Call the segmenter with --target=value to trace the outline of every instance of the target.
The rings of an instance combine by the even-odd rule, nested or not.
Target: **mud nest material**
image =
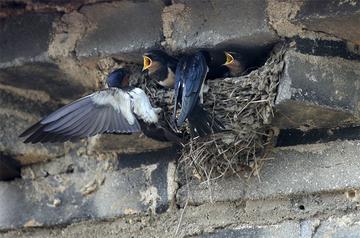
[[[240,170],[251,165],[254,171],[257,167],[257,159],[265,155],[265,149],[271,140],[271,136],[269,132],[269,126],[273,114],[272,110],[276,96],[279,79],[283,71],[284,65],[283,56],[287,48],[282,44],[275,47],[269,58],[263,66],[244,76],[233,78],[220,79],[208,81],[209,90],[204,99],[205,107],[213,113],[229,130],[223,133],[216,134],[205,138],[193,138],[184,146],[180,160],[180,166],[194,176],[202,179],[210,179],[219,178],[230,173],[236,173]]]

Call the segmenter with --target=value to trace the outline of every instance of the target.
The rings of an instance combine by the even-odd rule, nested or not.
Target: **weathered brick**
[[[1,106],[0,117],[1,122],[0,125],[1,132],[0,137],[0,151],[3,151],[16,159],[23,165],[35,163],[57,157],[64,154],[67,148],[66,143],[24,144],[24,138],[19,138],[19,135],[26,129],[35,123],[44,116],[47,115],[64,104],[56,102],[52,99],[59,99],[65,97],[77,98],[81,95],[77,95],[79,88],[73,89],[74,95],[68,94],[71,90],[72,86],[68,85],[59,78],[53,77],[57,80],[59,80],[59,84],[51,83],[52,77],[40,78],[35,76],[41,77],[41,72],[34,72],[34,74],[26,74],[31,72],[24,66],[19,66],[18,71],[7,69],[0,70],[0,80],[5,84],[0,84],[0,102]],[[53,97],[47,93],[47,87],[49,87],[49,91],[54,93]],[[33,80],[38,81],[37,83],[27,83]],[[23,75],[24,77],[17,78],[16,75]],[[42,70],[46,71],[45,66]],[[13,79],[9,81],[5,80]]]
[[[92,151],[105,152],[130,153],[136,153],[147,152],[171,147],[172,145],[169,141],[169,143],[165,142],[161,142],[148,138],[142,134],[137,133],[130,135],[122,135],[108,134],[100,135],[91,139],[90,147],[88,148]]]
[[[261,237],[268,238],[272,237],[283,238],[296,238],[300,237],[300,226],[298,222],[284,222],[276,225],[258,226],[246,226],[219,230],[214,233],[205,234],[197,237],[206,238],[221,238],[225,237],[227,238],[250,237]]]
[[[173,199],[176,186],[175,179],[175,168],[172,153],[165,151],[161,154],[157,154],[151,162],[144,162],[148,155],[138,155],[134,157],[127,157],[126,160],[135,159],[123,167],[120,157],[119,170],[109,170],[105,163],[97,163],[89,168],[85,166],[85,171],[74,171],[70,173],[52,175],[33,179],[20,179],[10,182],[0,182],[0,229],[68,224],[77,220],[92,219],[106,219],[131,214],[147,214],[151,212],[163,212],[168,209]]]
[[[360,61],[356,60],[358,56],[354,54],[347,53],[340,50],[332,52],[331,48],[326,51],[326,47],[316,46],[318,42],[312,42],[311,44],[288,51],[285,57],[285,69],[279,85],[278,93],[275,104],[275,117],[273,124],[281,128],[303,128],[310,129],[316,127],[328,128],[355,124],[360,122],[360,103],[359,99],[360,85]],[[305,43],[300,40],[296,43],[301,46]],[[343,59],[346,57],[354,60]],[[322,55],[312,55],[313,53]]]
[[[300,23],[310,30],[324,32],[345,39],[350,40],[358,44],[360,43],[360,30],[358,26],[360,23],[360,2],[356,1],[345,1],[337,0],[319,1],[305,0],[297,14],[293,22]]]
[[[267,24],[266,15],[266,4],[265,0],[246,1],[247,0],[235,1],[230,0],[202,1],[176,0],[174,5],[165,8],[163,13],[164,31],[165,41],[172,50],[180,50],[192,48],[217,46],[219,44],[243,46],[263,46],[275,42],[277,37]]]
[[[95,83],[89,69],[81,68],[75,61],[70,58],[65,59],[51,58],[58,55],[51,53],[56,48],[53,43],[54,37],[62,35],[62,43],[61,47],[64,52],[71,51],[70,47],[63,42],[68,42],[67,36],[72,34],[62,33],[72,29],[60,24],[60,14],[55,11],[50,13],[25,13],[21,15],[15,15],[0,19],[0,87],[11,87],[26,90],[34,90],[39,92],[39,95],[46,93],[50,97],[43,100],[52,100],[61,101],[65,99],[76,99],[90,89],[94,87]]]
[[[263,161],[263,164],[259,173],[259,177],[255,176],[249,178],[233,177],[211,183],[210,189],[206,183],[198,184],[194,182],[190,184],[189,189],[186,185],[180,188],[177,194],[178,204],[183,204],[189,198],[189,204],[200,204],[211,201],[231,201],[245,199],[261,199],[292,196],[298,194],[308,194],[325,192],[330,191],[340,191],[360,187],[359,178],[360,160],[359,140],[354,141],[332,142],[326,144],[306,145],[279,148],[274,150],[273,154],[269,155],[267,160]]]
[[[50,99],[59,101],[65,99],[77,99],[85,93],[91,90],[65,72],[56,64],[44,62],[40,62],[38,63],[28,63],[20,66],[16,66],[0,69],[0,84],[26,90],[36,90],[40,92],[44,92],[48,94]]]
[[[83,7],[80,11],[88,20],[90,25],[95,26],[77,43],[76,52],[78,57],[83,57],[115,55],[121,56],[125,54],[134,53],[138,56],[145,50],[159,44],[161,39],[161,13],[163,5],[162,1],[158,0],[153,0],[149,1],[125,1],[92,5]]]
[[[344,237],[358,237],[360,233],[360,227],[359,223],[360,219],[360,215],[357,213],[352,213],[339,217],[331,217],[323,220],[317,219],[306,220],[301,223],[302,237],[312,237],[316,238],[327,237],[339,238]]]
[[[52,35],[52,23],[60,16],[55,13],[27,13],[27,14],[0,19],[0,67],[6,66],[8,62],[18,63],[32,61],[47,61],[48,56],[47,52]]]
[[[50,96],[45,93],[41,93],[37,90],[25,89],[21,89],[8,85],[0,85],[0,103],[2,110],[0,114],[5,112],[7,110],[22,112],[27,113],[35,118],[36,117],[40,118],[42,116],[48,114],[54,110],[54,108],[60,107],[60,104],[54,103],[49,100]]]
[[[85,148],[86,145],[80,141],[78,144],[68,143],[23,144],[24,138],[18,137],[25,129],[33,124],[42,117],[50,113],[61,106],[62,104],[52,102],[49,95],[45,94],[41,94],[35,90],[27,90],[9,86],[5,87],[0,85],[0,103],[2,107],[0,114],[0,121],[1,119],[0,128],[2,132],[0,136],[0,151],[4,151],[13,156],[24,165],[35,163],[63,155],[67,148],[75,145]],[[146,137],[142,134],[137,133],[132,135],[121,135],[109,134],[99,135],[88,139],[87,149],[91,152],[102,153],[136,153],[147,152],[161,149],[170,148],[173,144],[169,142],[159,142]]]
[[[21,1],[23,0],[16,1],[8,0],[4,0],[0,2],[0,17],[4,17],[15,16],[23,14],[27,12],[33,12],[34,10],[38,12],[49,12],[53,13],[58,12],[67,12],[76,11],[81,5],[88,4],[93,4],[96,2],[103,2],[107,0],[47,0],[33,0],[29,1],[27,0]]]
[[[29,120],[31,117],[27,114],[22,114],[24,113],[8,110],[4,110],[4,108],[0,114],[0,131],[1,129],[0,138],[0,150],[10,155],[11,155],[23,165],[30,164],[46,160],[57,157],[64,154],[65,148],[64,143],[44,144],[23,144],[23,138],[19,138],[19,136],[26,128],[26,126],[30,126]]]

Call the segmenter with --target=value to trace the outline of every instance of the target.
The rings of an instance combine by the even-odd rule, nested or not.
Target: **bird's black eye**
[[[230,53],[226,52],[225,51],[226,60],[227,61],[223,64],[226,65],[233,63],[234,59],[232,55]]]
[[[147,56],[143,56],[143,69],[142,69],[143,71],[149,68],[149,66],[150,68],[152,64],[152,60]]]

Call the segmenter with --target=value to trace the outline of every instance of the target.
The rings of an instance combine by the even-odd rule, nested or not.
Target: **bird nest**
[[[245,168],[251,168],[256,171],[257,159],[264,156],[272,138],[269,127],[273,113],[273,106],[277,91],[278,82],[284,67],[283,57],[286,50],[285,45],[277,45],[264,65],[248,74],[240,77],[211,80],[208,81],[209,90],[204,95],[204,107],[223,123],[227,129],[225,132],[214,134],[208,137],[186,138],[188,142],[183,147],[179,163],[180,168],[201,179],[218,178],[230,173],[237,173]],[[143,87],[155,105],[163,108],[162,121],[169,122],[173,107],[173,90],[160,89],[152,82],[148,80]],[[185,129],[185,134],[189,130]]]
[[[233,78],[219,79],[208,81],[209,90],[204,99],[206,110],[211,110],[215,117],[222,122],[228,130],[205,138],[193,138],[184,146],[180,160],[181,167],[196,177],[203,179],[210,179],[219,178],[227,174],[238,174],[239,171],[250,168],[253,173],[259,168],[257,159],[266,156],[267,150],[271,144],[272,138],[272,134],[269,127],[273,114],[272,110],[277,92],[277,88],[284,66],[283,58],[286,48],[284,45],[278,45],[274,49],[266,63],[261,67],[244,76]]]

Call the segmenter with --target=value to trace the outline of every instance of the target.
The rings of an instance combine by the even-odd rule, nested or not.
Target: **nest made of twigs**
[[[227,174],[238,174],[239,171],[250,168],[255,173],[258,168],[257,159],[265,156],[265,149],[271,140],[271,135],[269,135],[269,125],[271,121],[278,83],[284,67],[283,57],[287,49],[287,45],[281,44],[275,46],[270,56],[264,65],[244,76],[231,78],[208,80],[209,91],[204,94],[204,107],[223,123],[227,129],[226,132],[216,134],[203,138],[190,138],[188,128],[184,129],[184,138],[189,142],[184,145],[179,162],[179,167],[183,171],[202,180],[219,178]],[[144,89],[153,104],[157,107],[161,107],[163,111],[159,121],[163,123],[165,127],[170,125],[173,107],[173,100],[174,94],[173,90],[168,90],[160,88],[154,81],[146,79],[138,74],[134,75],[132,83]]]
[[[263,66],[253,71],[249,74],[241,77],[212,80],[208,82],[209,90],[205,95],[204,104],[205,108],[212,111],[214,116],[222,122],[228,130],[205,138],[193,138],[184,146],[180,160],[180,166],[191,174],[201,179],[212,179],[219,178],[230,173],[237,173],[251,164],[255,165],[252,169],[257,166],[257,159],[264,155],[264,150],[271,140],[271,136],[268,131],[270,122],[273,115],[272,110],[276,96],[279,79],[283,71],[284,65],[283,57],[287,48],[283,45],[278,45],[274,49],[267,61]]]

